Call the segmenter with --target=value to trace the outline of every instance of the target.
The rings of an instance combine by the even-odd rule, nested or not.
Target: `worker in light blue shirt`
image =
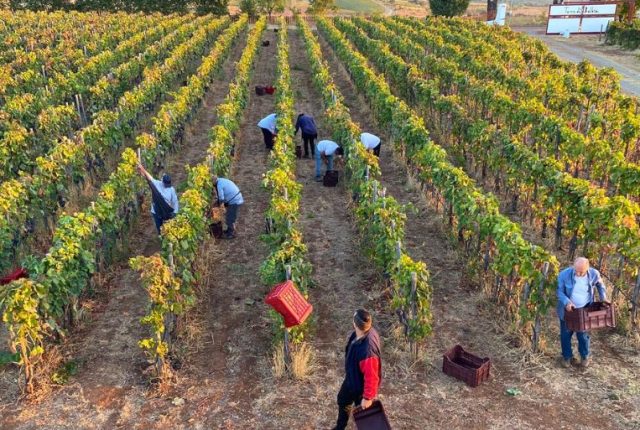
[[[244,203],[243,197],[237,185],[227,178],[218,177],[214,175],[212,179],[217,193],[217,200],[219,204],[223,204],[226,208],[225,222],[227,227],[223,234],[223,239],[233,239],[235,236],[235,226],[240,205]]]
[[[579,364],[573,357],[572,347],[571,343],[574,331],[568,330],[565,318],[568,312],[573,312],[595,302],[595,290],[597,289],[600,300],[608,304],[605,285],[598,270],[590,268],[588,259],[581,257],[575,260],[574,265],[561,271],[558,276],[557,297],[558,298],[557,313],[560,320],[560,333],[563,362],[563,367],[568,368],[573,364],[578,364],[585,369],[590,363],[590,337],[588,332],[576,332],[578,343],[578,349],[582,360]]]
[[[154,179],[150,173],[139,163],[138,168],[139,172],[151,182],[164,200],[173,210],[173,214],[166,218],[162,217],[156,210],[156,204],[152,202],[151,211],[158,234],[160,234],[162,225],[169,219],[177,214],[179,210],[179,201],[175,189],[172,185],[171,178],[168,174],[164,174],[161,180]]]

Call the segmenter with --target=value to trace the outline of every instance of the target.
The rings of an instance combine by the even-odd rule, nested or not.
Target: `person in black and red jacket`
[[[354,404],[365,409],[369,407],[377,395],[381,380],[381,352],[379,335],[372,325],[372,318],[370,313],[363,309],[359,309],[355,312],[353,320],[354,331],[350,336],[345,349],[345,378],[337,397],[338,409],[338,419],[334,430],[342,430],[346,428],[348,422],[350,409]]]

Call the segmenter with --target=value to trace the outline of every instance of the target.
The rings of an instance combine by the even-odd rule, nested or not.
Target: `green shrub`
[[[432,15],[439,16],[443,16],[450,17],[462,15],[466,10],[469,6],[470,0],[429,0],[429,4],[431,9]]]

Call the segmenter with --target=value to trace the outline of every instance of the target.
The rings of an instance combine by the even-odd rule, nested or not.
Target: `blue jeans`
[[[234,225],[237,219],[238,210],[240,205],[236,204],[231,204],[226,207],[226,215],[225,222],[227,226],[226,232],[230,235],[234,233]]]
[[[560,338],[563,358],[566,360],[573,358],[572,343],[573,331],[569,331],[564,320],[560,320]],[[589,357],[590,337],[587,331],[583,332],[575,332],[578,342],[578,350],[582,359]]]
[[[321,172],[322,158],[320,152],[321,151],[316,150],[315,153],[316,174],[316,178],[318,178],[321,176]],[[333,170],[333,158],[334,158],[333,154],[331,155],[326,156],[328,160],[328,166],[327,170]]]

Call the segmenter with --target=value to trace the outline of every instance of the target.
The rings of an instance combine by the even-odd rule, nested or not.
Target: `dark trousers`
[[[338,417],[335,430],[344,430],[348,423],[351,407],[354,405],[359,406],[362,400],[362,395],[353,393],[348,387],[344,380],[337,396],[338,412]]]
[[[226,213],[225,220],[227,227],[226,231],[229,236],[234,233],[234,225],[237,219],[237,216],[240,205],[235,204],[231,204],[226,207]]]
[[[264,140],[265,145],[268,150],[272,150],[274,143],[274,136],[270,131],[270,130],[263,128],[261,128],[263,134]]]
[[[315,149],[314,140],[317,139],[317,133],[313,134],[307,134],[303,132],[302,137],[304,145],[304,157],[309,157],[309,151],[313,157],[315,153]]]
[[[377,157],[381,156],[380,155],[381,146],[381,142],[380,142],[377,147],[376,146],[373,150],[374,155]]]
[[[160,236],[161,232],[161,228],[164,222],[164,220],[158,215],[154,213],[152,213],[152,215],[157,231]]]
[[[160,216],[154,213],[152,213],[152,215],[157,231],[160,236],[161,232],[161,229],[162,225],[168,220],[163,220]],[[174,212],[169,219],[171,219],[175,217],[175,213]]]

